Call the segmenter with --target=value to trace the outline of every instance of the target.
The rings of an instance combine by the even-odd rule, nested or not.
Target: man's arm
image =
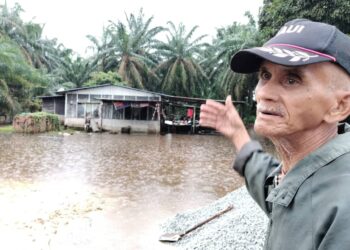
[[[240,175],[245,177],[246,186],[249,192],[252,197],[266,214],[268,217],[271,212],[271,206],[266,200],[269,190],[273,181],[273,177],[269,180],[267,180],[269,175],[278,167],[280,163],[271,155],[263,151],[261,146],[259,142],[255,141],[251,141],[243,146],[242,148],[238,153],[234,162],[233,167]],[[267,183],[269,181],[272,183]]]
[[[262,148],[258,142],[252,141],[242,120],[232,103],[231,97],[229,95],[226,100],[225,105],[208,99],[207,102],[201,106],[200,121],[200,125],[210,127],[215,129],[227,137],[233,144],[238,152],[234,165],[234,169],[239,172],[239,174],[245,177],[247,188],[253,198],[266,213],[269,214],[269,208],[265,200],[268,191],[265,182],[267,177],[279,164],[277,160],[267,153],[263,152]]]

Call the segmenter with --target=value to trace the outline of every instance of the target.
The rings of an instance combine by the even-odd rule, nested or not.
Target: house
[[[109,84],[89,87],[84,87],[67,90],[57,91],[55,96],[42,96],[42,107],[43,111],[58,114],[67,127],[87,128],[96,131],[106,130],[117,132],[125,131],[130,132],[139,132],[160,133],[160,112],[161,94],[143,90]]]
[[[42,102],[42,111],[58,114],[63,124],[68,127],[85,128],[86,130],[99,131],[106,130],[108,131],[117,132],[176,133],[189,133],[191,134],[211,132],[211,129],[200,127],[198,122],[200,105],[205,103],[206,99],[189,97],[174,96],[137,89],[129,87],[107,84],[88,87],[84,87],[67,90],[57,91],[55,96],[41,96]],[[239,111],[242,117],[246,103],[241,101],[234,101],[233,103],[240,106]],[[182,120],[179,114],[186,118],[186,120]],[[223,103],[226,100],[216,100]]]

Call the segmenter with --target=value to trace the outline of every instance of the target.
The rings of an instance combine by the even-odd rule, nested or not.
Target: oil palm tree
[[[21,19],[20,15],[23,10],[20,5],[16,3],[12,9],[9,9],[5,0],[5,4],[0,6],[0,36],[4,36],[8,37],[19,46],[28,63],[36,68],[41,69],[47,72],[50,72],[61,63],[57,51],[57,40],[55,39],[50,40],[41,38],[43,30],[43,25],[31,22],[26,23]]]
[[[0,38],[0,109],[7,114],[12,115],[21,110],[26,110],[31,105],[33,94],[40,91],[45,88],[46,82],[44,78],[29,65],[27,63],[20,49],[11,40],[4,38]]]
[[[43,70],[49,73],[56,68],[61,66],[64,62],[64,58],[62,58],[60,53],[62,48],[65,49],[63,45],[58,43],[56,38],[52,39],[42,39],[43,28],[41,25],[34,23],[30,22],[25,24],[27,42],[22,44],[30,57],[30,62],[35,68]]]
[[[12,9],[9,9],[6,0],[5,4],[0,6],[0,32],[1,36],[6,36],[10,38],[14,43],[18,44],[27,60],[27,61],[31,63],[31,59],[30,52],[27,50],[30,46],[28,42],[25,24],[21,18],[20,19],[20,14],[23,10],[17,2]]]
[[[149,28],[154,17],[146,18],[141,8],[137,16],[133,15],[135,14],[126,15],[126,24],[120,21],[114,22],[110,21],[108,27],[104,29],[102,37],[102,42],[100,45],[95,38],[90,36],[89,38],[95,45],[98,54],[96,55],[99,59],[99,64],[104,72],[112,70],[116,71],[122,78],[126,82],[132,87],[152,89],[153,81],[157,81],[157,76],[149,69],[157,63],[156,54],[152,53],[152,49],[157,40],[155,38],[156,35],[164,29],[158,26],[153,28]]]
[[[72,58],[72,56],[69,51],[62,57],[65,57],[64,61],[61,66],[56,68],[51,75],[55,81],[61,84],[70,83],[65,85],[72,87],[82,87],[84,83],[88,81],[91,77],[91,74],[96,71],[97,66],[96,62],[92,60],[88,60],[81,57]],[[55,90],[61,86],[59,85],[55,85]]]
[[[212,57],[208,57],[205,63],[210,70],[209,76],[212,82],[216,82],[221,93],[220,92],[221,97],[225,97],[226,95],[231,94],[234,100],[240,100],[244,101],[247,97],[251,101],[253,91],[256,81],[256,76],[249,76],[235,73],[230,70],[230,61],[232,56],[238,51],[245,48],[252,47],[260,45],[261,39],[255,22],[250,13],[245,13],[249,20],[248,24],[242,24],[234,23],[228,27],[217,30],[217,36],[213,43],[215,53],[212,54]]]
[[[203,35],[193,39],[192,37],[198,26],[194,26],[187,34],[185,26],[181,23],[176,27],[173,22],[168,22],[169,27],[165,42],[159,42],[157,47],[159,55],[164,59],[154,70],[157,74],[159,74],[162,80],[161,85],[163,91],[170,94],[185,96],[193,96],[206,97],[209,84],[209,80],[199,62],[203,59],[203,50],[210,45],[201,41],[207,35]]]

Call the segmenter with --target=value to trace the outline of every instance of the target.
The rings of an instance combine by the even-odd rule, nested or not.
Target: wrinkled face
[[[334,75],[334,65],[330,63],[319,63],[296,67],[287,67],[266,61],[261,64],[259,75],[259,81],[256,89],[257,115],[254,128],[257,133],[270,138],[279,138],[314,129],[321,125],[324,121],[325,116],[335,103],[336,97],[335,97],[333,81]]]

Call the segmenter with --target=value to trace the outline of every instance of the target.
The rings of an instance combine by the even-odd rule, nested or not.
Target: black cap
[[[305,19],[296,19],[286,23],[273,38],[272,38],[261,47],[257,47],[249,49],[245,49],[238,52],[231,58],[231,69],[236,72],[241,73],[250,73],[258,71],[262,61],[267,60],[277,64],[288,66],[298,66],[322,62],[333,62],[339,65],[343,68],[350,74],[350,38],[339,30],[334,26],[325,23],[315,22]]]

